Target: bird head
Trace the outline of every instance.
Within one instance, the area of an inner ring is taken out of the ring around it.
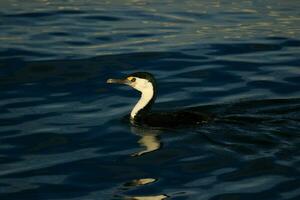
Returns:
[[[152,74],[151,74],[147,72],[138,72],[131,74],[122,79],[109,79],[108,78],[107,83],[115,83],[124,84],[129,86],[143,93],[153,91],[151,92],[155,93],[156,87],[156,82]]]

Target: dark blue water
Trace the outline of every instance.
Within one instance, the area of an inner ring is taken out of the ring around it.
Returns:
[[[146,199],[152,200],[167,199],[231,200],[236,199],[282,199],[295,200],[300,198],[300,7],[299,1],[277,1],[273,0],[251,1],[141,1],[137,0],[111,1],[7,0],[0,3],[0,194],[0,200],[35,199],[41,200]],[[228,119],[221,122],[212,122],[198,127],[162,130],[133,127],[124,118],[138,99],[138,93],[125,86],[113,86],[105,83],[108,78],[118,78],[137,71],[147,71],[155,75],[159,86],[158,97],[154,109],[159,110],[191,107],[213,113]]]

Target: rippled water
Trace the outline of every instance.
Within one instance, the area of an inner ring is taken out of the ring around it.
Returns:
[[[6,200],[15,199],[158,199],[296,199],[300,198],[300,57],[300,7],[298,1],[195,1],[162,1],[122,0],[109,1],[7,0],[0,3],[0,181],[0,199]],[[227,120],[209,123],[198,127],[162,130],[133,127],[124,118],[137,100],[139,94],[124,86],[112,86],[105,83],[108,78],[117,78],[136,71],[147,71],[153,73],[157,79],[159,90],[155,110],[190,108],[213,113]]]

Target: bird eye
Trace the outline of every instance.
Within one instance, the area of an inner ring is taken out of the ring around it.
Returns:
[[[136,80],[136,78],[132,78],[131,81],[131,82],[135,82]]]

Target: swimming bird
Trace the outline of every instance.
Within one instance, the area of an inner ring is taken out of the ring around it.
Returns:
[[[138,72],[128,75],[121,79],[108,79],[106,83],[116,83],[123,84],[127,85],[140,92],[141,94],[139,101],[136,104],[131,111],[129,118],[131,123],[135,125],[146,126],[150,127],[171,128],[185,126],[191,126],[200,125],[206,123],[212,119],[211,116],[203,113],[194,111],[190,109],[177,110],[168,112],[166,111],[152,111],[151,108],[155,101],[157,93],[157,88],[156,81],[153,75],[147,72]]]

